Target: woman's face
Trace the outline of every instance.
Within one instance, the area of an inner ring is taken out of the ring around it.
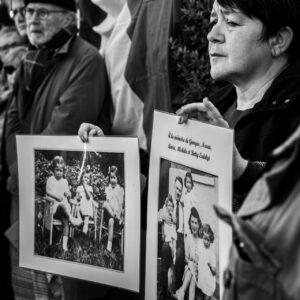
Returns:
[[[270,67],[272,63],[271,48],[268,40],[264,41],[261,39],[263,30],[263,23],[257,19],[250,19],[238,10],[226,9],[222,8],[215,0],[210,19],[212,27],[207,37],[209,42],[209,52],[211,68],[211,75],[214,80],[224,80],[236,85],[249,83],[253,80],[259,79]]]
[[[199,222],[197,218],[193,216],[191,216],[191,221],[190,219],[191,227],[191,231],[194,236],[197,235],[198,235],[199,230],[200,226]]]

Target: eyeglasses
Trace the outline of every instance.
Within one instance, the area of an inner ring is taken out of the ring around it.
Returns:
[[[9,75],[13,74],[15,72],[16,68],[14,66],[8,65],[6,66],[3,67],[3,68],[6,74]]]
[[[45,8],[41,8],[33,9],[35,8],[26,7],[25,10],[25,14],[26,18],[32,18],[35,12],[39,18],[42,19],[47,19],[51,13],[64,13],[67,11],[63,10],[49,10]]]
[[[25,7],[20,7],[22,8],[18,8],[16,9],[10,10],[10,16],[11,18],[15,18],[19,12],[20,16],[25,17]]]

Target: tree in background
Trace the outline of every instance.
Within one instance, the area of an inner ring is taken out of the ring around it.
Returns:
[[[176,31],[169,40],[170,64],[173,99],[172,101],[173,107],[179,107],[184,104],[199,101],[213,92],[217,86],[210,76],[210,68],[208,52],[208,47],[207,34],[210,28],[210,13],[212,5],[212,1],[208,0],[198,1],[200,0],[182,0],[180,10],[179,25]]]

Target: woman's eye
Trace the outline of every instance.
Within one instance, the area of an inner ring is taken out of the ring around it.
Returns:
[[[209,27],[209,31],[217,24],[217,20],[210,20]]]
[[[226,24],[233,27],[237,26],[239,25],[235,22],[229,19],[226,19]]]

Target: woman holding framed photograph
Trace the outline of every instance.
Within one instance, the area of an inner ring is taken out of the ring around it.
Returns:
[[[238,209],[267,161],[269,153],[286,139],[296,128],[300,121],[300,91],[299,87],[300,73],[300,12],[299,1],[294,0],[280,1],[269,0],[265,1],[256,0],[252,1],[242,0],[216,0],[211,13],[211,29],[207,36],[209,43],[209,52],[211,67],[211,75],[214,80],[226,81],[230,84],[208,99],[183,106],[177,113],[181,117],[181,122],[185,122],[189,116],[215,125],[233,128],[235,132],[234,167],[234,210]]]

